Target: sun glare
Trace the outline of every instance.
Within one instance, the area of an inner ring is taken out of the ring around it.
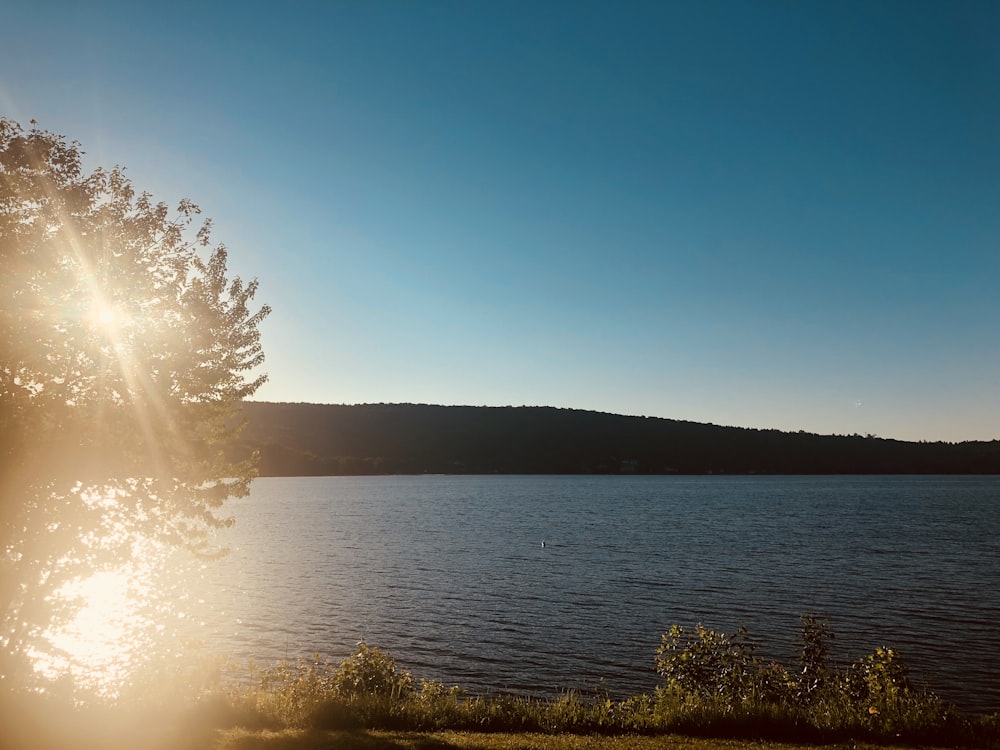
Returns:
[[[69,674],[77,684],[107,697],[116,697],[120,685],[133,666],[135,644],[132,640],[145,624],[135,590],[138,581],[129,568],[102,571],[85,578],[72,581],[56,591],[58,600],[79,603],[79,609],[71,620],[47,631],[45,637],[51,647],[50,653],[35,653],[35,670],[48,679],[56,679]]]
[[[124,318],[120,310],[115,305],[99,299],[94,301],[90,308],[89,317],[92,325],[107,332],[112,333],[118,330],[124,322]]]
[[[69,679],[76,689],[104,699],[116,700],[142,667],[156,656],[171,607],[163,598],[158,577],[174,572],[175,566],[168,562],[165,545],[124,527],[118,515],[119,498],[115,492],[84,491],[79,496],[86,506],[105,515],[110,541],[130,546],[132,552],[116,564],[84,572],[55,589],[47,598],[56,614],[70,607],[67,618],[56,615],[38,645],[29,652],[35,671],[41,678],[54,684]],[[62,562],[72,566],[74,561],[66,557]]]
[[[103,326],[113,325],[117,318],[116,310],[109,306],[102,306],[96,310],[94,317],[99,324]]]

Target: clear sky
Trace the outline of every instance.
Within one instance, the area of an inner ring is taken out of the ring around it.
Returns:
[[[275,309],[263,327],[270,379],[258,399],[336,403],[392,402],[560,406],[753,427],[933,440],[1000,439],[1000,3],[989,0],[582,2],[440,0],[157,3],[41,2],[9,3],[0,26],[0,113],[80,140],[93,166],[125,165],[136,186],[170,202],[189,196],[215,219],[215,237],[230,246],[232,271],[261,281],[259,299]]]

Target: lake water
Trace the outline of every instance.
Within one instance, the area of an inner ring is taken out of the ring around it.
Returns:
[[[1000,710],[1000,477],[591,477],[429,476],[393,477],[266,478],[255,481],[251,497],[232,506],[238,524],[227,532],[232,554],[202,571],[201,587],[187,605],[209,650],[259,662],[319,654],[339,659],[351,652],[359,638],[384,648],[417,676],[442,680],[476,692],[503,691],[548,695],[566,689],[606,689],[615,696],[651,691],[658,683],[653,658],[661,633],[673,623],[732,631],[743,624],[760,643],[759,653],[793,667],[802,612],[826,615],[835,634],[835,656],[853,660],[883,645],[896,646],[920,682],[969,710]]]

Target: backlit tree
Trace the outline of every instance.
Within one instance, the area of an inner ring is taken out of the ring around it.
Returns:
[[[227,249],[211,242],[209,220],[196,224],[199,208],[185,199],[174,210],[135,189],[121,168],[84,170],[80,145],[47,131],[0,118],[0,554],[0,677],[9,679],[55,618],[53,591],[96,572],[141,563],[152,545],[186,546],[201,555],[213,554],[212,532],[228,522],[219,512],[225,499],[247,495],[254,462],[232,460],[230,448],[238,432],[240,403],[264,383],[259,325],[270,309],[252,306],[258,283],[227,276]]]

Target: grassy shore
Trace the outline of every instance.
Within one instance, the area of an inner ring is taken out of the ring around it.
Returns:
[[[909,684],[905,666],[895,649],[881,647],[852,665],[836,666],[828,658],[829,633],[822,621],[804,615],[803,650],[795,670],[758,660],[744,631],[728,635],[699,626],[691,631],[675,626],[663,635],[655,664],[663,683],[652,692],[621,699],[605,694],[564,693],[554,697],[468,694],[459,687],[416,678],[398,667],[388,652],[361,642],[356,652],[336,665],[318,658],[260,668],[250,665],[232,674],[212,669],[210,680],[199,685],[183,677],[172,691],[164,691],[161,678],[135,687],[112,704],[83,705],[77,693],[0,693],[0,750],[249,750],[268,747],[277,750],[447,748],[569,750],[580,748],[691,748],[695,750],[726,750],[737,747],[796,748],[816,747],[976,747],[1000,750],[1000,714],[970,715]]]
[[[906,668],[895,649],[879,648],[853,665],[835,668],[827,656],[830,635],[823,622],[805,615],[801,663],[793,673],[777,663],[763,663],[753,655],[753,646],[744,632],[728,635],[699,626],[691,632],[675,626],[665,633],[655,663],[664,683],[652,693],[617,699],[605,694],[585,695],[569,692],[550,698],[509,695],[469,695],[459,687],[415,678],[382,650],[361,642],[353,655],[336,665],[320,660],[283,663],[268,669],[251,669],[240,681],[227,683],[205,708],[215,726],[260,731],[312,730],[317,731],[371,730],[417,732],[471,732],[475,735],[515,733],[520,737],[650,737],[677,736],[823,744],[868,741],[879,744],[1000,747],[1000,714],[971,716],[908,683]]]
[[[0,730],[0,746],[5,750],[747,750],[867,750],[905,750],[904,745],[845,742],[822,745],[743,739],[704,738],[675,734],[650,736],[632,735],[594,735],[497,732],[469,732],[448,730],[428,732],[379,730],[253,729],[242,727],[221,729],[195,724],[148,722],[126,726],[116,723],[99,727],[92,725],[82,730],[77,722],[61,723],[57,720],[44,729],[30,734],[12,731],[10,726]],[[921,745],[922,750],[945,750],[932,745]]]
[[[817,750],[817,745],[787,744],[759,741],[694,738],[680,735],[642,736],[608,736],[552,735],[533,733],[477,733],[448,731],[421,733],[380,731],[326,732],[300,730],[256,731],[238,729],[218,734],[204,750],[748,750]],[[894,746],[845,743],[833,747],[854,750],[891,750]]]
[[[688,731],[641,733],[614,731],[607,726],[601,731],[569,730],[523,731],[442,729],[425,731],[360,726],[348,729],[320,728],[258,712],[239,715],[233,705],[215,696],[191,707],[132,711],[118,707],[74,708],[35,699],[13,706],[7,701],[0,717],[0,747],[4,750],[589,750],[733,750],[752,747],[761,750],[816,750],[823,747],[844,750],[965,747],[1000,748],[1000,735],[994,732],[956,735],[943,741],[911,735],[904,741],[884,738],[871,742],[847,735],[835,740],[785,741],[754,735],[753,725],[734,726],[735,736],[726,736],[726,725],[703,725],[700,732],[714,732],[715,736],[699,736]],[[518,703],[541,715],[553,702]],[[328,712],[314,713],[312,724],[330,720]],[[472,704],[489,707],[491,700],[472,698]],[[757,725],[763,733],[773,733],[775,726]],[[508,713],[507,721],[523,721]],[[338,714],[338,721],[345,721],[346,714]]]

